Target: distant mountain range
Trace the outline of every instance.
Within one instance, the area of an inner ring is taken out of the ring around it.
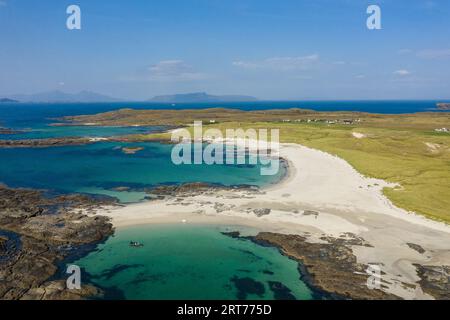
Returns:
[[[58,90],[31,94],[21,94],[9,95],[6,97],[0,99],[0,103],[24,102],[35,103],[66,103],[111,102],[117,102],[124,101],[119,99],[89,91],[83,91],[76,93],[68,93]],[[213,102],[240,102],[257,101],[258,99],[252,96],[238,95],[211,95],[204,92],[197,92],[195,93],[178,94],[168,95],[162,95],[156,96],[149,100],[149,102],[176,103],[190,103]]]
[[[5,98],[0,98],[0,103],[15,103],[19,102],[19,101],[11,99]]]
[[[66,102],[70,103],[74,103],[81,102],[79,103],[92,102],[117,102],[121,100],[104,95],[88,91],[82,91],[78,93],[70,94],[57,90],[53,91],[39,93],[35,94],[22,94],[12,95],[7,98],[10,99],[21,102],[48,102],[53,103],[57,102],[62,103]]]
[[[258,99],[254,97],[250,96],[238,95],[210,95],[204,92],[200,92],[196,93],[179,94],[169,95],[164,95],[156,96],[148,101],[154,102],[177,103],[189,103],[212,102],[240,102],[257,101]]]

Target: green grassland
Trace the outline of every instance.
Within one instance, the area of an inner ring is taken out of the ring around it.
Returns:
[[[230,128],[279,128],[281,142],[291,142],[317,149],[339,156],[348,162],[358,171],[366,176],[383,179],[390,182],[400,183],[401,188],[384,188],[384,194],[396,205],[407,210],[416,212],[437,220],[445,221],[450,223],[450,134],[412,129],[390,129],[373,127],[319,124],[269,123],[224,123],[219,125],[207,126],[221,129]],[[363,133],[366,137],[358,139],[353,136],[352,132]]]

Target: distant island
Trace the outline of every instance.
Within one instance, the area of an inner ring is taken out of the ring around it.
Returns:
[[[164,95],[156,96],[148,101],[154,102],[175,103],[186,103],[213,102],[242,102],[257,101],[258,99],[254,97],[250,96],[240,95],[210,95],[204,92],[199,92],[195,93],[178,94],[168,95]]]
[[[77,93],[68,93],[57,90],[51,91],[32,94],[21,94],[11,95],[8,100],[13,100],[18,102],[43,103],[72,103],[105,102],[118,102],[121,100],[104,95],[89,91],[81,91]]]
[[[450,110],[450,103],[437,103],[437,108],[440,110]]]
[[[0,103],[18,103],[19,101],[7,98],[0,98]]]

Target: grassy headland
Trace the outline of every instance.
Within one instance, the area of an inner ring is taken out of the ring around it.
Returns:
[[[249,111],[222,109],[192,110],[138,110],[125,109],[92,116],[71,117],[63,119],[75,124],[86,123],[101,125],[160,125],[183,126],[192,125],[193,121],[202,121],[205,125],[223,130],[227,128],[280,129],[280,142],[293,142],[334,154],[348,161],[353,167],[364,175],[397,183],[401,186],[397,188],[385,188],[384,193],[394,204],[402,208],[422,214],[433,219],[450,222],[450,134],[445,132],[435,132],[439,128],[450,128],[450,113],[422,113],[402,115],[386,115],[350,112],[320,112],[299,109],[281,110]],[[157,140],[170,138],[169,134],[133,135],[134,140]]]

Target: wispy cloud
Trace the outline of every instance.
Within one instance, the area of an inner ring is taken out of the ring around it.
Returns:
[[[429,49],[427,50],[418,51],[417,56],[424,59],[435,59],[450,58],[450,49]]]
[[[405,48],[399,50],[398,49],[397,54],[401,55],[405,55],[413,53],[413,50]]]
[[[137,75],[130,77],[123,78],[126,80],[144,81],[167,82],[176,82],[191,81],[207,79],[208,75],[204,73],[198,72],[190,65],[186,63],[182,60],[163,60],[144,69],[140,71]]]
[[[411,74],[412,73],[408,70],[404,69],[399,69],[401,70],[397,70],[392,73],[395,75],[400,76],[404,77],[402,76],[407,76]]]
[[[274,57],[270,58],[260,61],[233,61],[233,66],[239,67],[247,69],[270,69],[278,71],[289,71],[302,70],[306,69],[319,61],[319,54],[313,54],[308,56],[288,57]]]

